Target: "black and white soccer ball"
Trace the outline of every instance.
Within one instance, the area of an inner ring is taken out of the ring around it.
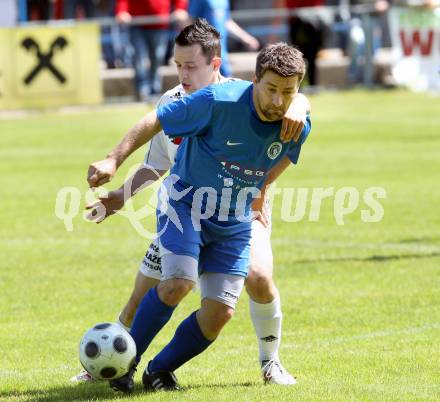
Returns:
[[[87,331],[81,340],[79,347],[79,353],[80,361],[85,370],[95,379],[110,380],[118,378],[127,373],[134,361],[136,356],[136,346],[134,341],[127,331],[117,324],[111,323],[100,323]]]

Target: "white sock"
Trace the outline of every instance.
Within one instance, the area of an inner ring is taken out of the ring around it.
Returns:
[[[118,317],[116,321],[117,324],[123,328],[128,332],[130,332],[131,328],[132,327],[129,327],[123,324],[120,319],[120,315],[118,315]]]
[[[281,331],[282,315],[280,298],[278,297],[270,303],[264,304],[257,303],[250,299],[250,311],[251,317],[259,343],[259,349],[260,361],[271,360],[278,360],[278,351],[281,339]]]

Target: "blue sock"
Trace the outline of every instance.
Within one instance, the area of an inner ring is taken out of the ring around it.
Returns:
[[[176,306],[168,306],[159,299],[156,288],[155,286],[149,290],[142,300],[137,310],[130,333],[136,344],[137,351],[136,360],[138,363],[140,360],[142,355],[148,347],[156,335],[169,320]]]
[[[182,322],[176,330],[174,337],[171,341],[149,364],[148,369],[150,372],[159,371],[174,371],[182,365],[205,350],[213,341],[206,339],[201,330],[196,318],[196,312],[194,312]]]

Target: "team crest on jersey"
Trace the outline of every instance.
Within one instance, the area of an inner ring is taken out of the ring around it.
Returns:
[[[273,142],[269,147],[267,153],[268,157],[273,160],[274,159],[275,159],[278,157],[282,150],[282,143],[277,141],[278,142]]]

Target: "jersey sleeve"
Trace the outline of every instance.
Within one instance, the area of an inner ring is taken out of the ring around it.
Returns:
[[[292,163],[297,164],[303,143],[306,141],[311,130],[311,121],[310,116],[308,113],[305,124],[301,133],[299,139],[297,143],[292,142],[291,148],[289,150],[286,155],[290,160]]]
[[[205,134],[212,117],[214,105],[214,95],[211,88],[207,87],[189,96],[158,108],[157,115],[165,134],[171,138],[178,137],[191,137]]]
[[[165,140],[163,131],[161,131],[155,136],[154,136],[150,143],[150,146],[144,157],[144,166],[150,166],[157,170],[169,170],[173,163],[173,161],[170,161]],[[170,103],[173,102],[173,97],[166,92],[159,100],[156,106],[158,108]]]
[[[170,161],[165,142],[164,133],[160,132],[151,140],[150,147],[144,158],[144,166],[150,166],[157,170],[162,170],[166,171],[170,169],[172,165],[173,161]]]

